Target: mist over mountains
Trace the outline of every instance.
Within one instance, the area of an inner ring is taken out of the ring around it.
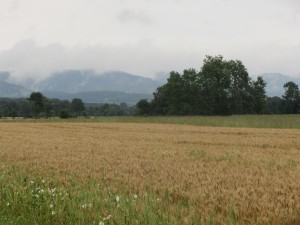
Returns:
[[[81,98],[84,102],[91,103],[118,103],[125,102],[130,104],[134,104],[141,99],[150,99],[153,97],[152,93],[160,86],[166,82],[166,75],[164,74],[154,79],[147,78],[123,72],[117,71],[98,74],[91,70],[65,70],[67,71],[57,72],[42,80],[36,80],[29,78],[16,82],[11,79],[9,72],[0,72],[0,97],[7,97],[11,98],[28,97],[32,91],[39,91],[49,98],[54,98],[71,100],[74,98]],[[277,73],[267,73],[262,75],[267,84],[266,90],[268,97],[277,96],[281,97],[284,93],[283,84],[289,81],[293,81],[300,86],[300,77],[291,77]]]
[[[5,71],[4,72],[0,72],[0,97],[4,97],[15,98],[27,96],[30,92],[29,90],[22,86],[8,82],[10,75],[10,73]]]
[[[57,92],[76,93],[80,92],[103,91],[112,91],[130,93],[136,93],[151,94],[161,83],[152,79],[139,76],[133,75],[123,72],[109,72],[101,74],[97,74],[91,70],[70,70],[66,71],[55,73],[43,80],[34,83],[26,88],[34,90]]]
[[[152,99],[152,94],[156,89],[156,88],[162,85],[162,81],[155,80],[118,71],[114,72],[109,72],[101,74],[97,74],[91,70],[65,70],[67,71],[57,72],[42,80],[36,80],[29,78],[20,81],[16,84],[12,83],[8,72],[0,72],[0,97],[9,97],[13,98],[20,97],[26,97],[33,91],[41,91],[46,97],[51,98],[65,99],[70,100],[74,98],[81,98],[84,102],[91,103],[118,103],[125,102],[130,104],[134,104],[141,99]]]

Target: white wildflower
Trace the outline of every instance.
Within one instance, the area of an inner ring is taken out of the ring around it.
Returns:
[[[34,181],[30,181],[31,184],[34,184]]]
[[[50,204],[49,208],[50,207],[51,210],[54,206],[53,204]]]
[[[53,211],[52,210],[51,215],[55,215],[56,213],[57,212]]]
[[[137,199],[138,197],[138,195],[136,194],[134,194],[134,199]]]
[[[108,215],[107,217],[102,220],[106,221],[104,220],[109,220],[111,217],[111,215]]]
[[[45,180],[40,181],[43,183],[45,183]]]
[[[10,206],[10,203],[8,202],[5,204],[8,206]]]
[[[115,199],[116,199],[116,202],[119,202],[120,200],[119,196],[117,195]]]
[[[100,225],[104,225],[104,222],[100,221],[99,224]]]

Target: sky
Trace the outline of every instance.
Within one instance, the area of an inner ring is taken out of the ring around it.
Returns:
[[[194,68],[200,70],[202,62],[206,55],[223,55],[225,59],[236,59],[241,60],[252,76],[264,73],[276,72],[292,76],[300,76],[300,0],[105,0],[0,0],[0,71],[11,71],[15,79],[21,79],[28,76],[42,78],[56,71],[72,69],[92,69],[100,73],[116,70],[152,78],[174,70],[180,72],[188,68]]]

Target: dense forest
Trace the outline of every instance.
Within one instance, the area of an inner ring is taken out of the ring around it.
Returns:
[[[31,93],[30,97],[18,99],[0,98],[0,117],[23,117],[28,118],[51,117],[58,117],[65,118],[81,116],[117,116],[140,115],[231,115],[254,114],[296,114],[300,113],[300,94],[298,85],[291,81],[284,84],[285,94],[280,97],[267,97],[265,89],[266,83],[262,77],[257,77],[255,81],[250,78],[246,68],[240,60],[224,60],[222,56],[207,56],[204,61],[203,65],[199,72],[194,69],[188,69],[183,71],[183,75],[177,72],[171,72],[166,84],[158,88],[153,94],[153,100],[142,99],[134,106],[129,106],[125,103],[118,104],[90,104],[84,103],[80,98],[74,98],[72,101],[46,98],[42,93],[38,92]]]
[[[166,84],[158,88],[154,94],[154,99],[150,102],[144,98],[137,103],[138,115],[218,115],[261,114],[296,114],[300,112],[300,96],[298,87],[294,82],[289,82],[284,85],[285,93],[282,97],[275,97],[267,98],[265,89],[266,84],[262,77],[258,77],[253,81],[249,76],[247,70],[240,60],[224,60],[222,56],[207,56],[199,73],[194,69],[188,69],[183,71],[183,75],[177,72],[171,72]]]

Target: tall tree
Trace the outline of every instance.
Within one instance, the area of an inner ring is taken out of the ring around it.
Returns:
[[[229,99],[230,77],[230,72],[227,67],[226,63],[223,59],[223,56],[218,56],[214,57],[210,56],[206,56],[206,58],[200,72],[201,77],[201,81],[203,89],[203,94],[205,97],[204,106],[207,110],[205,114],[222,115],[229,113]]]
[[[171,72],[166,84],[158,88],[154,94],[154,99],[150,104],[149,108],[151,108],[153,114],[172,115],[197,115],[201,114],[208,115],[227,115],[232,114],[261,113],[265,102],[265,84],[261,77],[256,82],[251,82],[247,70],[240,60],[232,60],[228,61],[224,60],[222,56],[207,56],[204,60],[203,65],[199,73],[194,69],[184,70],[182,75],[177,72]]]
[[[285,83],[284,86],[285,92],[283,96],[282,95],[284,112],[290,114],[296,114],[300,112],[300,95],[298,85],[293,82],[290,81],[290,82]]]
[[[258,78],[257,76],[257,80],[252,83],[252,101],[254,113],[258,114],[262,114],[264,111],[266,103],[267,96],[265,91],[266,83],[260,75]]]
[[[138,112],[136,112],[140,115],[147,115],[151,114],[151,106],[147,99],[142,99],[136,104]]]
[[[70,108],[71,106],[71,110],[74,114],[75,112],[75,115],[79,115],[83,112],[85,111],[85,107],[83,102],[82,100],[78,98],[74,98],[71,103]]]
[[[272,97],[268,97],[266,101],[266,113],[269,114],[280,114],[284,113],[282,109],[282,99],[279,97],[276,96]]]
[[[235,60],[231,60],[227,62],[226,61],[227,69],[230,74],[230,83],[229,92],[230,106],[230,110],[231,114],[243,114],[248,113],[251,107],[249,104],[250,95],[250,80],[251,80],[245,67],[242,63],[242,62],[238,60],[234,61]]]
[[[32,104],[34,115],[34,117],[37,117],[38,115],[42,110],[44,106],[44,101],[45,97],[39,92],[32,92],[29,98],[28,99]]]
[[[181,76],[182,80],[182,100],[183,102],[181,107],[182,113],[182,114],[187,115],[193,115],[201,113],[202,103],[201,86],[199,73],[194,69],[188,69],[183,71],[183,75]]]
[[[178,115],[182,114],[182,105],[184,96],[183,95],[183,81],[181,75],[177,72],[172,71],[169,78],[168,79],[166,84],[158,88],[154,94],[154,98],[152,102],[153,106],[154,114],[176,115]]]

